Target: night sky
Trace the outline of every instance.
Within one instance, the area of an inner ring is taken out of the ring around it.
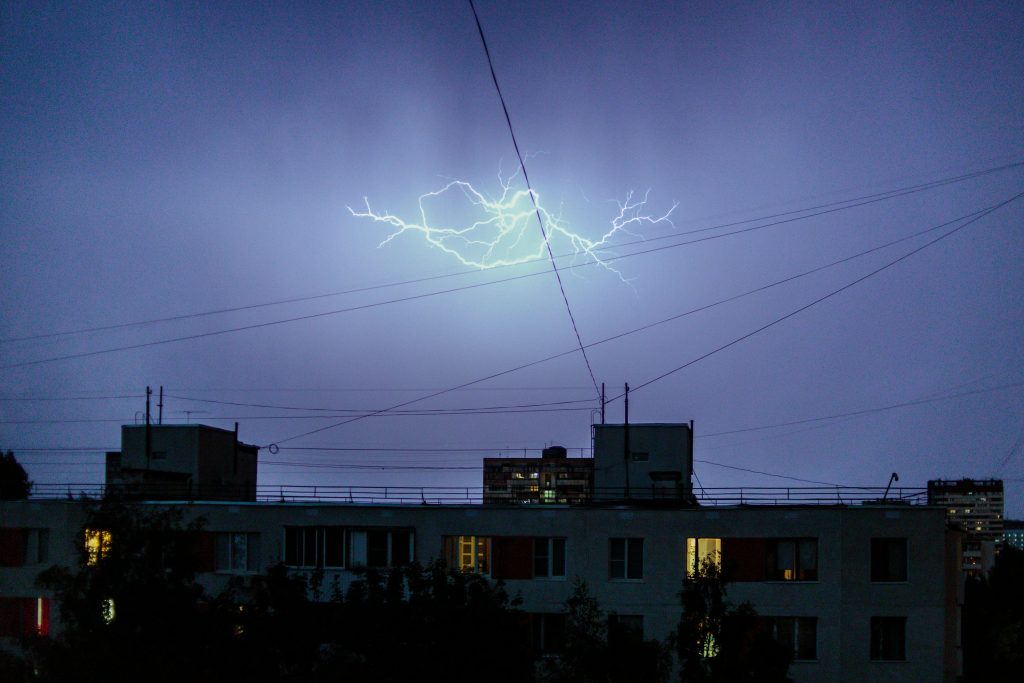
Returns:
[[[451,2],[199,3],[5,3],[0,10],[0,449],[12,448],[37,482],[101,482],[103,450],[119,447],[119,424],[140,420],[145,386],[165,387],[164,422],[240,423],[242,441],[281,449],[261,452],[261,484],[298,483],[480,486],[480,458],[561,444],[580,455],[598,407],[593,382],[579,351],[403,407],[414,414],[377,415],[303,437],[299,435],[574,349],[578,342],[547,258],[500,268],[469,267],[410,230],[381,245],[394,229],[350,212],[371,209],[418,223],[420,196],[461,180],[490,200],[525,187],[470,7]],[[813,273],[587,349],[595,380],[607,384],[609,421],[622,421],[622,384],[629,382],[631,422],[696,422],[697,475],[702,486],[885,485],[894,470],[905,486],[924,486],[927,479],[1000,476],[1007,481],[1007,515],[1024,516],[1024,197],[1024,151],[1024,6],[1020,3],[502,3],[480,0],[478,10],[530,180],[544,208],[573,234],[600,241],[630,193],[648,202],[626,214],[670,218],[612,233],[596,267],[562,232],[550,241],[583,344],[590,344],[820,268]],[[460,230],[487,215],[458,186],[429,205],[432,225]],[[517,261],[543,246],[534,216],[500,254]],[[704,356],[909,254],[905,259],[713,355]]]

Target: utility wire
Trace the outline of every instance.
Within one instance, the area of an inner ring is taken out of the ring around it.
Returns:
[[[1024,196],[1024,191],[988,209],[957,227],[952,229],[859,278],[852,281],[843,286],[760,327],[679,366],[632,388],[632,391],[637,391],[650,385],[758,334],[864,281],[890,268],[925,249],[943,240],[1001,208]],[[612,402],[624,398],[625,392],[607,400]]]
[[[333,310],[200,333],[90,351],[63,355],[4,365],[0,365],[0,369],[8,369],[88,357],[204,338],[297,322],[375,308],[387,305],[414,301],[440,295],[455,293],[488,286],[522,280],[542,275],[547,271],[540,271],[441,290]],[[606,264],[626,259],[745,233],[789,223],[842,209],[835,209],[805,216],[796,217],[719,234],[609,257],[602,260],[593,259],[563,266],[563,269],[574,269],[600,264]]]
[[[930,398],[909,401],[878,407],[818,417],[808,418],[780,423],[702,434],[696,438],[708,438],[784,427],[876,413],[906,407],[926,404],[1001,390],[1024,386],[1024,382],[1014,382],[993,387],[951,394]]]
[[[756,229],[788,223],[904,196],[1023,166],[1022,161],[960,175],[804,208],[690,230],[672,232],[655,237],[594,247],[594,251],[610,250],[773,219],[788,216],[797,217],[760,226]],[[152,319],[0,339],[1,344],[131,328],[288,304],[298,303],[426,282],[453,277],[459,277],[480,273],[479,268],[394,282],[311,295],[281,299]],[[516,267],[546,261],[543,257],[514,264],[504,264],[492,266],[488,270]],[[574,252],[568,252],[555,257],[559,259],[579,256]],[[739,234],[747,231],[738,231],[716,236],[711,239]],[[677,246],[683,246],[698,242],[685,242]],[[580,265],[593,265],[592,261]],[[818,211],[830,208],[834,209],[830,211]],[[576,267],[572,265],[563,268]]]
[[[373,412],[373,409],[325,408],[289,406],[281,405],[235,402],[165,394],[163,397],[194,402],[245,407],[316,412],[330,412],[334,413],[351,412],[359,413]],[[593,403],[592,399],[580,399],[538,403],[516,404],[509,405],[457,408],[440,408],[428,410],[408,411],[412,412],[431,412],[435,411],[470,412],[481,410],[530,408],[558,406],[585,403]],[[401,413],[407,411],[395,411]]]
[[[542,237],[546,247],[552,269],[555,275],[574,332],[577,339],[579,350],[583,358],[592,381],[596,397],[600,398],[601,394],[591,364],[580,335],[579,330],[562,281],[551,245],[546,232],[533,189],[528,176],[527,169],[516,138],[506,103],[500,88],[489,49],[475,5],[473,0],[468,0],[470,4],[495,88],[498,95],[513,144],[535,212]]]

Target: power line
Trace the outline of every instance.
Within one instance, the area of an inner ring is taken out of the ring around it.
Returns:
[[[994,387],[950,394],[938,397],[914,400],[878,407],[824,416],[795,420],[787,422],[709,433],[700,435],[696,438],[708,438],[797,425],[848,417],[870,414],[906,407],[927,404],[957,398],[1024,386],[1024,382],[1015,382]]]
[[[719,467],[771,477],[779,478],[807,483],[824,485],[829,486],[840,486],[842,485],[829,482],[825,482],[800,478],[757,470],[735,466],[725,464],[706,460],[694,459],[694,461]]]
[[[373,412],[373,409],[321,408],[311,407],[304,407],[238,402],[164,394],[165,398],[171,398],[179,400],[233,406],[302,411],[339,412],[354,412],[358,413]],[[463,408],[439,408],[433,410],[444,411],[474,411],[488,409],[504,409],[527,408],[558,406],[583,403],[593,403],[593,399],[581,399],[579,400],[568,400],[551,402]],[[400,413],[405,411],[395,411]]]
[[[755,228],[770,227],[904,196],[1024,166],[1022,161],[922,183],[774,214],[720,224],[692,230],[676,231],[660,236],[610,245],[601,245],[594,247],[595,251],[609,250],[710,231],[789,216],[796,217]],[[0,343],[10,343],[138,327],[281,305],[304,302],[426,282],[453,277],[459,277],[480,273],[479,268],[394,282],[324,293],[282,299],[145,320],[0,339]],[[541,262],[546,259],[541,258],[514,264],[501,264],[488,269],[509,268]],[[578,256],[574,251],[556,256],[560,259]],[[712,237],[711,239],[739,234],[747,231],[738,231]],[[685,242],[678,246],[683,246],[697,242]],[[834,211],[818,211],[834,207]]]
[[[574,332],[577,339],[579,350],[583,358],[594,387],[595,396],[600,397],[601,393],[580,335],[578,327],[568,299],[544,225],[528,175],[527,169],[516,138],[506,103],[500,88],[487,42],[473,0],[469,0],[494,85],[500,101],[508,128],[530,198],[533,205],[542,237]]]
[[[637,391],[650,385],[758,334],[866,280],[878,274],[950,236],[999,209],[1024,196],[1024,191],[988,209],[959,226],[920,246],[910,251],[882,266],[813,301],[790,312],[760,327],[679,366],[638,385],[633,387],[632,391]],[[611,402],[623,398],[624,393],[607,400]]]
[[[11,364],[0,365],[0,369],[8,369],[82,358],[216,336],[314,319],[375,308],[387,305],[410,302],[431,297],[517,281],[543,275],[546,271],[530,273],[403,297],[327,311],[212,331],[90,351],[56,356]],[[650,254],[785,224],[852,207],[852,206],[777,221],[720,234],[609,257],[599,261],[595,259],[567,265],[562,269],[583,268],[601,263],[606,264],[626,259]],[[653,238],[642,242],[655,241],[662,238]]]

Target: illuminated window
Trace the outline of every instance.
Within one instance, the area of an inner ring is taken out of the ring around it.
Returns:
[[[449,567],[458,569],[467,572],[475,572],[486,575],[490,573],[491,538],[487,537],[469,536],[449,536],[444,539],[445,558]]]
[[[565,578],[566,574],[566,543],[564,538],[534,538],[534,577],[547,578]]]
[[[907,580],[907,538],[872,538],[871,543],[871,582],[903,582]]]
[[[793,653],[793,659],[798,661],[817,660],[816,643],[816,633],[817,619],[813,617],[771,617],[767,620],[770,627],[772,637],[779,643]]]
[[[556,495],[554,490],[544,490],[542,493],[542,502],[549,503],[553,503],[556,499]]]
[[[518,479],[524,479],[524,476],[522,472],[516,472],[513,474],[513,478]]]
[[[817,581],[817,539],[811,538],[802,539],[768,539],[766,546],[766,580],[781,581]]]
[[[705,562],[712,562],[716,567],[721,567],[721,538],[687,538],[686,545],[686,574],[688,578],[693,578]]]
[[[639,580],[643,578],[643,538],[611,538],[609,545],[609,578],[615,580]]]
[[[906,617],[888,617],[872,616],[870,623],[870,658],[874,661],[904,661],[906,657],[905,640]]]
[[[101,604],[101,614],[103,621],[107,624],[112,623],[116,615],[115,604],[113,598],[105,598]]]
[[[108,555],[110,551],[112,537],[109,531],[103,530],[85,529],[85,546],[87,553],[87,565],[96,565],[100,559]]]

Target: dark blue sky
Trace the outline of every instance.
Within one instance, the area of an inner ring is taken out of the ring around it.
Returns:
[[[411,232],[379,247],[389,228],[348,213],[364,203],[414,222],[418,197],[458,178],[494,198],[516,158],[468,6],[456,0],[436,3],[5,3],[0,20],[0,340],[0,447],[17,449],[36,481],[100,481],[101,448],[118,446],[118,426],[144,407],[139,395],[147,384],[166,387],[165,419],[240,425],[243,441],[282,444],[273,462],[466,468],[409,471],[264,465],[260,482],[479,484],[482,456],[551,444],[588,447],[594,387],[578,353],[409,406],[428,409],[544,405],[545,412],[373,417],[303,438],[287,438],[340,421],[295,408],[380,409],[574,348],[576,340],[550,266],[540,263],[476,272]],[[579,235],[599,240],[630,190],[649,193],[647,211],[673,220],[613,236],[619,256],[765,224],[759,221],[672,238],[673,234],[761,218],[1024,161],[1024,7],[1016,3],[937,4],[495,3],[480,0],[479,13],[533,185],[545,206]],[[704,486],[797,484],[720,467],[730,465],[825,482],[884,485],[894,469],[908,486],[938,477],[1006,477],[1010,515],[1024,515],[1024,350],[1023,198],[816,306],[631,394],[632,421],[697,421],[698,475]],[[1024,191],[1024,168],[1018,166],[868,205],[622,259],[613,272],[561,258],[562,280],[586,344],[831,263],[998,204]],[[943,234],[940,229],[799,279],[588,350],[595,375],[617,397],[623,383],[642,385],[841,287]],[[243,331],[78,358],[49,359],[300,317],[529,274],[534,277]],[[16,339],[352,290],[361,292],[174,321],[28,340]],[[478,217],[461,195],[430,217],[456,228]],[[927,400],[923,403],[844,418],[726,435],[719,433]],[[438,453],[321,452],[285,447],[438,448]],[[622,400],[609,404],[609,420],[622,420]],[[28,448],[72,448],[81,452],[33,453]],[[281,406],[264,409],[185,399]],[[432,281],[369,289],[439,275]]]

